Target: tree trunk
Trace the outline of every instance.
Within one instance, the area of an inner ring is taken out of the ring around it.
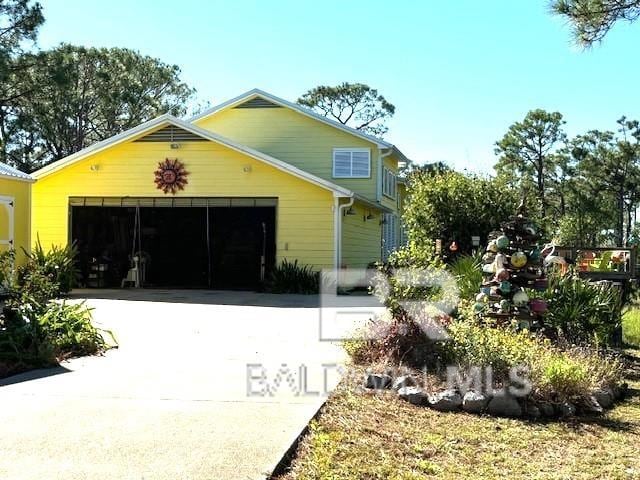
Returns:
[[[625,211],[624,198],[624,194],[622,190],[619,190],[617,194],[617,221],[616,230],[617,246],[623,246],[624,242],[624,215]]]
[[[541,216],[544,220],[546,217],[545,193],[544,190],[544,169],[543,158],[539,158],[537,166],[537,185],[539,202],[540,202]]]

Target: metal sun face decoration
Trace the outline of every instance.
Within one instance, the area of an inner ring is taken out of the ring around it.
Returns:
[[[155,183],[157,188],[161,190],[166,194],[170,193],[175,195],[179,190],[183,190],[185,185],[189,183],[186,178],[189,173],[184,169],[184,164],[177,159],[172,159],[166,158],[163,162],[159,162],[157,170],[154,172],[155,176]]]

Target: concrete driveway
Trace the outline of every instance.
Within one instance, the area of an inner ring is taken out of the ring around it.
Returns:
[[[120,346],[101,357],[88,357],[65,362],[62,368],[28,374],[0,381],[0,479],[172,479],[255,479],[267,476],[324,401],[325,377],[330,390],[339,377],[334,366],[345,360],[338,345],[318,340],[318,310],[315,297],[287,296],[223,292],[151,291],[75,292],[77,298],[87,297],[97,324],[114,331]]]

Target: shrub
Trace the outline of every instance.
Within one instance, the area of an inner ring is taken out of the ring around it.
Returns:
[[[545,296],[548,303],[548,311],[545,317],[545,323],[554,328],[559,335],[570,342],[583,343],[610,344],[614,339],[615,333],[621,328],[622,310],[621,291],[611,284],[601,284],[593,283],[579,277],[574,273],[563,275],[552,275],[549,279],[549,288],[545,291]]]
[[[640,347],[640,309],[634,308],[625,312],[623,319],[623,339],[626,344],[637,347]]]
[[[23,304],[12,309],[10,316],[5,316],[4,321],[0,323],[0,362],[21,365],[25,367],[37,367],[53,365],[58,361],[68,357],[100,353],[106,349],[107,345],[100,331],[92,325],[90,310],[83,304],[68,304],[64,302],[51,302],[37,308],[30,304]],[[103,331],[108,335],[115,341],[110,331]]]
[[[439,352],[434,341],[414,322],[401,318],[388,316],[383,318],[379,318],[368,327],[357,332],[354,339],[348,340],[343,343],[345,350],[355,364],[382,363],[404,364],[416,368],[434,365],[439,363]]]
[[[477,366],[484,367],[492,366],[494,375],[497,380],[505,378],[508,374],[510,368],[523,365],[531,365],[541,351],[541,345],[529,331],[516,331],[509,328],[494,328],[479,324],[472,321],[463,320],[452,323],[449,328],[450,341],[443,342],[442,347],[446,353],[446,359],[465,368]]]
[[[483,281],[482,266],[482,255],[478,250],[470,255],[462,255],[457,257],[449,266],[449,270],[456,278],[461,298],[469,300],[474,298],[478,292]]]
[[[18,274],[18,282],[21,283],[22,276],[36,270],[42,274],[50,278],[53,283],[57,286],[57,295],[69,293],[76,284],[78,273],[76,268],[75,261],[78,252],[75,243],[61,247],[53,244],[50,249],[45,252],[39,239],[39,237],[32,252],[28,254],[28,261]]]
[[[528,369],[534,396],[553,398],[559,395],[565,398],[574,398],[586,396],[594,389],[620,383],[622,376],[622,363],[615,357],[606,355],[593,348],[585,347],[560,348],[546,339],[526,331],[517,331],[508,327],[489,327],[464,320],[453,323],[449,328],[451,340],[442,344],[448,355],[447,359],[465,368],[492,366],[495,381],[504,381],[510,368],[523,366]]]
[[[58,360],[71,356],[99,353],[107,348],[104,338],[92,324],[90,310],[82,304],[59,303],[53,300],[72,288],[75,278],[74,258],[76,251],[74,246],[61,248],[55,247],[45,253],[39,241],[23,266],[13,267],[14,253],[0,255],[0,280],[7,300],[0,318],[0,374],[6,375],[31,368],[56,364]]]
[[[59,358],[73,356],[90,355],[98,353],[106,349],[107,345],[101,333],[91,322],[91,312],[84,303],[74,304],[51,302],[46,310],[37,320],[43,335],[51,346],[56,357]],[[108,331],[103,331],[109,335],[113,340],[113,335]]]
[[[290,262],[284,259],[281,264],[274,268],[266,284],[266,290],[272,293],[314,294],[319,293],[319,280],[320,276],[319,272],[314,271],[311,266],[306,265],[302,266],[298,265],[298,261]]]

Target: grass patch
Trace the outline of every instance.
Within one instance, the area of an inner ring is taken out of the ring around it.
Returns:
[[[623,341],[630,346],[640,347],[640,308],[633,308],[625,313],[623,317]]]
[[[514,478],[525,479],[587,479],[600,478],[623,479],[640,478],[640,458],[636,452],[640,441],[640,353],[630,350],[630,368],[625,374],[630,386],[629,398],[602,417],[590,417],[558,422],[536,422],[471,415],[462,413],[442,413],[426,408],[416,407],[398,399],[391,393],[378,394],[358,391],[354,383],[344,382],[328,401],[321,415],[311,426],[310,433],[302,442],[291,470],[280,480],[314,480],[368,479],[415,480],[425,478],[458,479]]]

